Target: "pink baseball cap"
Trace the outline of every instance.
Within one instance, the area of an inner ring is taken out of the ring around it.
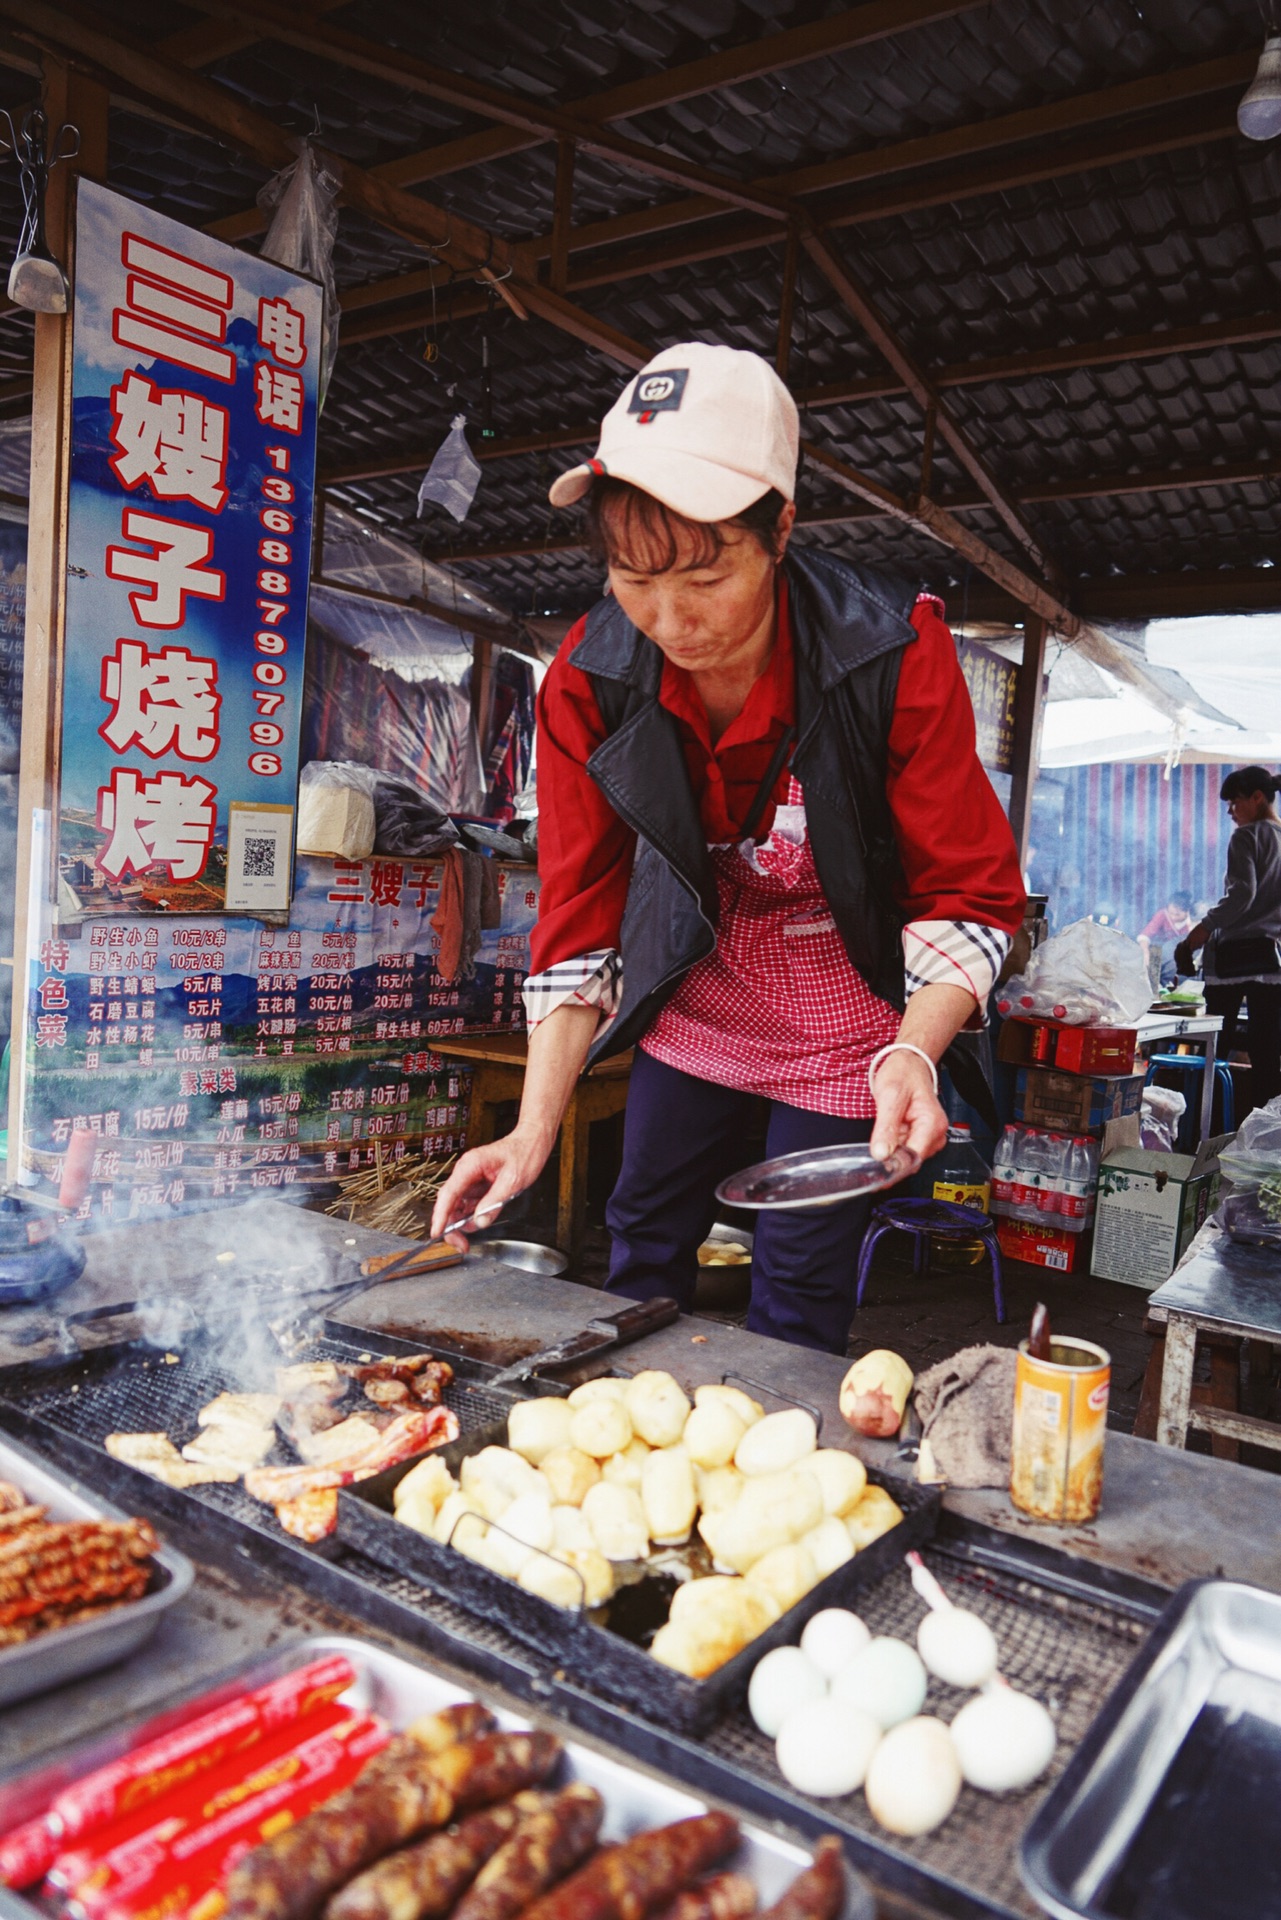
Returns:
[[[691,341],[663,349],[629,383],[602,422],[599,447],[594,458],[559,475],[548,493],[553,506],[567,507],[582,499],[598,476],[631,483],[692,522],[732,520],[773,488],[788,502],[794,498],[799,444],[798,412],[790,393],[768,362],[753,352]]]

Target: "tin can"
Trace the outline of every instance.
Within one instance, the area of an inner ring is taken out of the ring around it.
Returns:
[[[1025,1340],[1018,1349],[1014,1404],[1010,1491],[1013,1504],[1038,1519],[1075,1525],[1095,1518],[1101,1505],[1107,1406],[1110,1380],[1110,1355],[1098,1345],[1080,1338],[1053,1338],[1049,1361],[1032,1358]]]

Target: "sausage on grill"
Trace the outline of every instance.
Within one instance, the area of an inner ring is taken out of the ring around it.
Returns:
[[[780,1899],[761,1916],[761,1920],[837,1920],[845,1901],[846,1887],[843,1846],[838,1838],[828,1835],[819,1841],[812,1864],[798,1876]]]
[[[638,1920],[673,1898],[685,1886],[732,1851],[739,1839],[738,1823],[726,1813],[707,1812],[637,1836],[624,1843],[605,1850],[527,1909],[524,1920]]]
[[[487,1735],[428,1755],[412,1736],[399,1736],[366,1768],[352,1786],[247,1855],[228,1878],[226,1920],[310,1920],[338,1888],[383,1855],[448,1822],[459,1808],[478,1806],[507,1797],[546,1778],[560,1757],[560,1743],[548,1734]]]
[[[755,1913],[757,1905],[757,1891],[750,1878],[741,1873],[728,1872],[715,1876],[680,1893],[656,1915],[655,1920],[747,1920]]]
[[[533,1804],[546,1804],[544,1795],[523,1794],[504,1804],[470,1815],[455,1828],[396,1852],[356,1876],[329,1901],[324,1920],[443,1920],[483,1866],[503,1846]]]
[[[604,1803],[598,1791],[582,1783],[572,1784],[553,1798],[549,1804],[522,1821],[510,1839],[486,1865],[456,1910],[454,1920],[512,1920],[536,1897],[554,1885],[582,1861],[595,1845],[604,1815]]]

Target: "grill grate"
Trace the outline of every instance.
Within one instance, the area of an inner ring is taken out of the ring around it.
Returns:
[[[1117,1607],[1065,1597],[1036,1582],[993,1573],[949,1557],[945,1549],[926,1547],[924,1556],[951,1596],[985,1617],[997,1635],[1005,1677],[1049,1706],[1061,1736],[1049,1774],[1024,1792],[997,1797],[964,1789],[957,1809],[941,1829],[919,1840],[888,1840],[873,1823],[861,1794],[834,1800],[802,1802],[823,1825],[891,1844],[925,1873],[944,1876],[1005,1912],[1030,1916],[1039,1912],[1022,1887],[1017,1868],[1018,1839],[1149,1629]],[[0,1391],[33,1420],[98,1445],[113,1430],[167,1430],[177,1439],[195,1430],[197,1409],[217,1393],[238,1384],[219,1357],[194,1348],[169,1365],[156,1353],[131,1354],[106,1366],[91,1360],[47,1376],[0,1382]],[[409,1576],[384,1568],[355,1549],[336,1542],[325,1549],[325,1559],[408,1615],[428,1616],[484,1666],[487,1655],[527,1670],[529,1651],[500,1626],[470,1614]],[[740,1708],[724,1717],[699,1743],[670,1739],[660,1763],[680,1771],[698,1788],[702,1754],[798,1802],[777,1771],[772,1747]],[[858,1609],[872,1631],[913,1640],[925,1610],[903,1570],[897,1569],[861,1594]],[[464,1379],[455,1382],[446,1395],[465,1431],[507,1415],[512,1397]],[[210,1485],[183,1494],[261,1532],[275,1523],[269,1509],[249,1499],[238,1486]],[[932,1679],[925,1709],[949,1722],[968,1696]],[[307,1351],[306,1358],[352,1360],[362,1353],[357,1347],[325,1339]]]
[[[239,1391],[245,1382],[230,1370],[224,1354],[195,1343],[171,1361],[155,1351],[127,1354],[105,1368],[92,1358],[59,1371],[43,1386],[38,1378],[16,1391],[6,1382],[1,1390],[32,1418],[101,1447],[108,1433],[120,1431],[165,1431],[179,1444],[196,1434],[198,1410],[222,1391]],[[443,1395],[465,1431],[507,1417],[512,1396],[467,1379],[455,1379]],[[277,1526],[270,1509],[246,1494],[240,1485],[212,1483],[185,1490],[183,1496],[257,1529]],[[353,1361],[375,1357],[371,1351],[325,1338],[308,1346],[298,1358],[304,1361]],[[295,1464],[298,1455],[281,1440],[268,1458],[271,1464]]]
[[[1101,1605],[1067,1599],[1035,1584],[964,1567],[938,1549],[926,1548],[923,1557],[954,1600],[984,1617],[997,1637],[1003,1674],[1013,1686],[1040,1699],[1053,1714],[1060,1738],[1050,1771],[1026,1791],[995,1796],[964,1787],[956,1810],[942,1827],[920,1839],[889,1842],[929,1872],[945,1875],[1019,1914],[1036,1915],[1040,1911],[1022,1886],[1017,1867],[1018,1844],[1023,1830],[1145,1637],[1149,1627]],[[904,1571],[888,1577],[869,1591],[858,1609],[872,1632],[913,1641],[926,1609]],[[782,1786],[772,1746],[741,1709],[726,1718],[706,1739],[708,1750],[729,1763]],[[885,1841],[860,1793],[838,1799],[805,1801],[818,1814]],[[931,1678],[924,1710],[949,1722],[972,1695]]]

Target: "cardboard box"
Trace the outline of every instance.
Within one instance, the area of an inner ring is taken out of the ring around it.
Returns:
[[[1043,1227],[1036,1223],[997,1217],[995,1223],[998,1243],[1004,1257],[1064,1273],[1082,1270],[1086,1264],[1090,1237],[1089,1232],[1071,1233],[1057,1228]]]
[[[1100,1166],[1091,1274],[1152,1291],[1170,1277],[1183,1251],[1217,1201],[1220,1180],[1218,1154],[1231,1137],[1226,1135],[1203,1143],[1195,1156],[1165,1153],[1130,1146],[1111,1153]]]
[[[1138,1148],[1141,1144],[1141,1121],[1139,1112],[1107,1122],[1100,1136],[1101,1163],[1112,1157],[1118,1149],[1131,1147]]]
[[[1122,1076],[1084,1076],[1056,1070],[1029,1067],[1018,1070],[1013,1112],[1016,1120],[1052,1132],[1101,1135],[1109,1122],[1139,1113],[1145,1080],[1144,1073]]]
[[[1060,1071],[1091,1075],[1124,1076],[1133,1072],[1137,1037],[1137,1030],[1071,1026],[1058,1023],[1009,1018],[1002,1024],[997,1045],[997,1059],[1010,1064],[1056,1068]]]

